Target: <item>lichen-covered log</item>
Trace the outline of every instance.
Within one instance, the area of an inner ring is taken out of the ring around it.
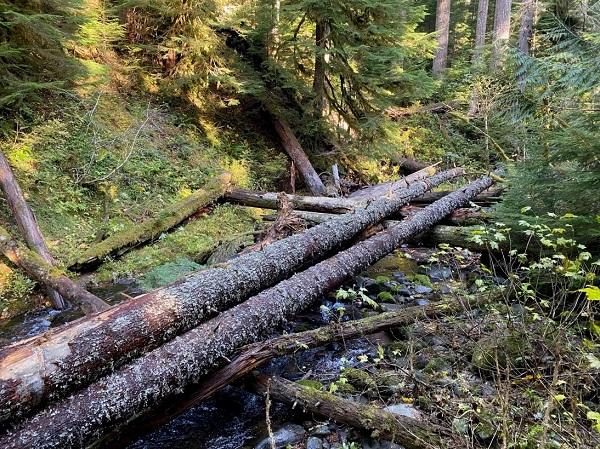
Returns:
[[[192,328],[205,319],[272,285],[311,263],[320,260],[333,250],[345,244],[365,229],[397,211],[409,201],[433,187],[463,173],[456,169],[437,174],[427,180],[419,181],[393,198],[374,201],[369,206],[274,243],[260,251],[243,255],[221,266],[193,274],[173,284],[127,301],[88,319],[80,320],[49,331],[37,337],[8,347],[0,351],[0,422],[17,419],[47,401],[67,394],[77,388],[86,385],[129,360]]]
[[[359,202],[343,198],[337,198],[317,196],[317,197],[287,194],[288,200],[294,210],[303,210],[319,212],[338,213],[344,213],[351,212],[361,206]],[[233,203],[245,206],[269,209],[277,209],[277,199],[278,193],[270,192],[258,192],[242,189],[232,189],[223,195],[223,200]]]
[[[432,175],[436,172],[436,164],[424,168],[418,171],[408,175],[397,181],[388,182],[366,187],[356,191],[349,195],[349,198],[356,200],[367,200],[393,194],[395,191],[406,188],[414,181],[424,179]]]
[[[70,261],[67,265],[70,269],[78,270],[101,263],[104,258],[111,255],[121,255],[133,247],[158,237],[163,233],[183,222],[201,208],[221,197],[230,186],[231,176],[226,173],[211,180],[203,188],[196,191],[187,197],[167,207],[157,217],[144,221],[125,230],[111,236],[99,243],[92,245],[74,260]]]
[[[255,387],[259,392],[267,393],[273,399],[301,406],[304,410],[312,412],[350,426],[368,431],[378,438],[395,442],[408,449],[435,449],[450,447],[450,442],[448,438],[451,434],[451,430],[429,422],[394,414],[375,406],[344,399],[328,392],[305,386],[277,377],[268,378],[258,377],[255,383]]]
[[[479,195],[472,199],[472,202],[479,205],[488,205],[496,203],[500,200],[500,196],[502,192],[503,188],[496,188],[494,189],[490,189],[483,192]],[[437,200],[451,192],[449,191],[437,191],[435,192],[429,192],[415,199],[412,203],[421,204],[429,204]]]
[[[411,323],[422,318],[433,318],[448,315],[466,310],[472,310],[501,297],[501,290],[494,290],[471,297],[462,295],[424,306],[413,306],[394,312],[383,313],[367,318],[324,326],[316,329],[292,334],[287,334],[243,347],[241,353],[230,363],[212,374],[205,380],[171,401],[165,406],[137,416],[121,428],[107,435],[95,449],[109,449],[125,447],[128,443],[140,436],[158,428],[228,385],[256,370],[275,357],[293,354],[300,350],[324,346],[335,341],[347,341],[357,337],[366,336],[387,329]]]
[[[43,285],[57,291],[63,297],[81,307],[86,314],[107,310],[110,306],[105,302],[68,278],[62,271],[47,262],[39,255],[13,239],[11,235],[4,228],[0,227],[0,251],[13,263],[24,270],[29,276]]]
[[[0,151],[0,186],[3,191],[14,218],[24,239],[28,246],[50,265],[54,265],[55,261],[46,245],[45,241],[32,211],[26,201],[22,191],[3,152]],[[59,293],[52,289],[48,289],[47,293],[54,307],[58,309],[62,309],[67,306]]]
[[[289,125],[279,118],[273,117],[272,122],[285,150],[301,174],[305,183],[309,190],[313,195],[322,196],[326,194],[326,189],[317,172],[316,172]]]
[[[475,195],[492,184],[492,179],[486,176],[436,202],[401,223],[353,246],[285,280],[189,331],[56,404],[52,404],[32,418],[23,421],[0,438],[0,446],[9,449],[22,449],[34,447],[41,449],[58,448],[62,449],[86,447],[98,440],[116,426],[149,409],[159,406],[187,387],[196,383],[213,367],[230,357],[236,349],[255,340],[315,302],[325,293],[338,287],[349,277],[357,274],[395,249],[400,243],[430,227],[453,210],[466,204]]]

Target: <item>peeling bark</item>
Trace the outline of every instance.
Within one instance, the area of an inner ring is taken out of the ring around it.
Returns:
[[[0,438],[0,446],[9,449],[35,448],[40,449],[58,448],[63,449],[86,447],[98,440],[116,426],[145,411],[159,406],[198,381],[212,368],[219,365],[241,347],[258,339],[318,300],[326,293],[338,287],[348,278],[361,272],[367,267],[391,252],[405,240],[426,230],[453,210],[468,203],[471,198],[493,184],[492,177],[485,176],[463,188],[452,193],[400,223],[331,257],[287,279],[191,330],[58,403],[51,405],[33,417],[24,421]],[[345,215],[334,221],[350,216]]]
[[[230,186],[231,178],[230,174],[224,174],[212,180],[202,189],[196,191],[186,198],[171,205],[162,211],[156,218],[145,221],[121,232],[116,233],[103,241],[90,247],[74,260],[66,264],[69,268],[77,270],[101,263],[104,258],[111,255],[121,255],[136,245],[149,241],[181,223],[203,207],[219,198]]]
[[[367,200],[390,195],[399,190],[407,188],[412,183],[418,180],[424,179],[436,173],[436,164],[434,164],[409,175],[408,175],[397,181],[383,183],[361,189],[356,191],[349,195],[349,198],[356,200]]]
[[[48,287],[56,291],[65,298],[80,306],[86,314],[107,310],[110,306],[102,300],[74,282],[69,278],[60,270],[46,262],[41,256],[22,245],[11,237],[10,235],[4,228],[0,227],[0,250],[12,263],[21,268],[30,276],[35,280]]]
[[[317,172],[316,172],[289,125],[279,118],[273,117],[273,124],[285,150],[295,165],[302,175],[303,179],[309,190],[313,195],[322,196],[326,194],[326,189]]]
[[[47,401],[62,397],[77,388],[88,384],[133,358],[154,348],[197,325],[211,316],[272,285],[311,263],[320,260],[333,250],[345,244],[365,229],[397,211],[415,197],[421,195],[431,188],[462,174],[463,170],[455,169],[437,174],[426,180],[418,181],[394,197],[374,201],[368,206],[267,246],[264,250],[240,256],[221,266],[193,274],[173,284],[127,301],[88,319],[79,320],[49,331],[37,337],[17,343],[0,351],[0,422],[19,419]]]
[[[259,391],[264,393],[268,392],[271,398],[284,402],[300,405],[305,410],[330,418],[339,423],[347,424],[353,427],[366,430],[376,435],[378,439],[393,441],[408,449],[420,449],[447,448],[451,446],[450,441],[444,439],[452,434],[451,430],[432,423],[394,414],[375,406],[341,398],[330,393],[305,386],[277,377],[268,378],[260,377],[255,381],[255,388]]]
[[[3,152],[0,151],[0,186],[12,211],[13,216],[25,241],[29,247],[38,254],[45,261],[51,265],[55,265],[55,261],[46,245],[45,241],[32,211],[26,201],[22,191]],[[54,290],[50,289],[47,292],[54,307],[58,309],[62,309],[67,306],[59,293]]]

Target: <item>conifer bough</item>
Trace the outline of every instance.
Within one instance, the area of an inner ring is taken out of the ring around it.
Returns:
[[[452,169],[414,183],[407,189],[390,198],[384,198],[374,201],[366,207],[270,245],[263,250],[238,257],[225,266],[198,272],[172,284],[127,301],[95,316],[70,323],[23,342],[18,342],[0,351],[0,423],[20,418],[49,400],[63,397],[77,388],[88,384],[131,359],[151,350],[209,318],[217,311],[226,309],[288,277],[296,271],[325,257],[329,252],[342,246],[365,229],[399,210],[413,198],[440,184],[464,173],[463,169]]]
[[[50,406],[33,417],[24,421],[0,438],[0,446],[9,449],[63,449],[87,447],[120,424],[145,411],[159,406],[201,379],[210,369],[221,364],[237,349],[258,339],[266,333],[317,301],[326,293],[338,287],[349,277],[357,274],[392,251],[405,240],[424,231],[455,209],[468,203],[471,198],[494,182],[490,177],[486,176],[440,200],[393,227],[353,246],[287,279],[191,330],[64,400]]]

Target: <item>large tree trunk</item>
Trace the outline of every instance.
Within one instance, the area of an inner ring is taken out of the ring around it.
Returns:
[[[474,64],[478,63],[481,58],[484,46],[485,46],[485,41],[487,29],[487,21],[489,4],[489,0],[479,0],[478,5],[475,39],[474,51],[473,56],[473,62]]]
[[[273,358],[293,354],[301,350],[324,346],[335,341],[348,341],[352,339],[370,335],[391,328],[412,323],[421,318],[431,319],[442,316],[447,316],[465,310],[472,310],[499,298],[501,292],[496,290],[479,295],[472,299],[460,296],[424,306],[413,306],[394,312],[388,312],[362,319],[320,327],[316,329],[292,334],[288,334],[246,346],[234,360],[221,369],[210,374],[207,379],[172,400],[165,406],[137,416],[124,427],[107,435],[95,449],[115,449],[125,447],[140,436],[155,430],[204,400],[210,397],[226,386],[235,382],[261,367]]]
[[[7,201],[11,209],[15,220],[24,239],[28,246],[50,265],[54,265],[55,261],[46,245],[34,215],[26,201],[24,196],[8,162],[3,153],[0,150],[0,185],[5,195]],[[58,309],[62,309],[67,306],[59,293],[52,289],[48,289],[47,293],[54,307]]]
[[[171,205],[159,213],[157,217],[140,223],[113,235],[99,243],[93,245],[72,261],[67,264],[69,268],[80,270],[92,266],[100,264],[105,257],[123,254],[135,246],[159,237],[163,233],[183,222],[200,209],[222,196],[230,186],[231,176],[227,173],[212,180],[202,189],[196,191],[186,198]]]
[[[320,19],[316,21],[315,38],[315,64],[313,82],[313,87],[315,112],[317,116],[322,117],[327,109],[326,85],[326,74],[328,59],[327,49],[330,31],[330,25],[328,21]]]
[[[407,188],[410,184],[418,180],[424,179],[432,175],[436,172],[435,164],[422,169],[416,172],[406,176],[397,181],[388,182],[364,188],[356,191],[349,195],[349,198],[356,200],[368,200],[385,196],[393,195],[397,191]]]
[[[449,37],[450,14],[451,4],[451,0],[437,0],[435,29],[437,34],[437,42],[438,46],[436,54],[433,61],[432,72],[435,75],[440,75],[447,66],[448,45]]]
[[[11,237],[8,232],[0,226],[0,251],[13,263],[21,268],[31,277],[42,284],[56,291],[65,298],[80,306],[88,314],[107,310],[110,306],[102,300],[74,282],[58,269],[47,262],[39,255],[25,247]]]
[[[59,448],[63,449],[86,447],[126,420],[148,409],[157,407],[200,379],[209,370],[231,356],[236,349],[257,339],[321,298],[323,294],[338,287],[349,277],[358,274],[367,267],[391,252],[407,239],[426,230],[453,210],[468,203],[470,199],[493,183],[492,178],[486,176],[436,202],[398,225],[390,228],[301,272],[193,329],[60,402],[50,406],[32,418],[24,421],[0,438],[0,446],[9,449],[36,448],[40,449]],[[117,334],[120,340],[128,340],[123,335]],[[129,323],[120,322],[122,330]],[[10,403],[2,401],[3,408]]]
[[[365,229],[399,210],[413,198],[424,193],[432,187],[462,174],[462,170],[454,169],[434,175],[430,179],[417,182],[394,198],[377,200],[366,207],[270,245],[261,251],[241,256],[222,266],[196,273],[168,286],[127,301],[91,318],[74,322],[48,332],[38,337],[5,348],[0,355],[0,422],[18,418],[34,409],[49,399],[63,396],[77,388],[86,385],[132,358],[152,349],[199,324],[219,310],[223,310],[287,277],[312,262],[320,260],[333,250],[339,248]]]
[[[267,379],[263,377],[258,379],[254,386],[257,390],[269,395],[273,399],[301,406],[304,410],[318,414],[331,419],[339,423],[347,424],[353,427],[376,433],[380,439],[393,441],[408,449],[450,448],[451,443],[443,437],[450,437],[451,430],[434,424],[395,414],[374,406],[344,399],[328,392],[301,385],[284,379],[275,377]]]
[[[511,12],[512,0],[497,0],[495,7],[494,26],[492,42],[492,52],[490,65],[493,70],[500,68],[504,62],[506,50],[510,36]]]
[[[305,183],[312,195],[321,196],[326,195],[326,188],[305,153],[289,125],[282,120],[274,117],[273,124],[285,150],[295,165],[302,175]]]
[[[525,0],[521,9],[521,19],[519,31],[518,46],[521,53],[525,56],[529,56],[530,52],[530,41],[533,34],[533,30],[535,10],[535,5],[534,0]],[[524,92],[526,74],[522,69],[518,75],[518,85],[521,92]]]

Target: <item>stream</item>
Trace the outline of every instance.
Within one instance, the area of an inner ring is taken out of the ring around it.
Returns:
[[[147,435],[130,444],[126,449],[214,449],[263,448],[266,434],[265,404],[263,399],[234,385],[222,390],[212,398],[198,405]],[[348,342],[331,344],[326,347],[303,351],[291,356],[280,357],[273,360],[261,370],[266,373],[279,375],[294,381],[309,377],[325,382],[336,380],[342,366],[352,366],[358,363],[357,358],[366,354],[375,357],[377,350],[377,343],[368,338],[360,338]],[[429,296],[437,294],[429,287],[422,285],[412,277],[418,270],[417,263],[398,252],[383,259],[361,275],[348,282],[344,288],[363,289],[372,299],[377,299],[378,283],[390,284],[398,293],[393,303],[384,305],[383,310],[397,310],[402,307],[429,302]],[[339,300],[332,294],[285,326],[286,332],[298,332],[327,324],[335,320],[346,320],[360,318],[375,312],[364,304]],[[82,316],[77,310],[60,312],[50,309],[44,309],[23,317],[12,319],[0,325],[0,345],[39,334],[49,329]],[[89,290],[114,305],[130,296],[140,295],[142,291],[134,280],[126,280]],[[284,405],[274,403],[271,408],[271,418],[273,429],[285,428],[299,431],[304,418],[300,412]],[[336,439],[342,441],[346,438],[344,428],[330,425],[326,432],[337,432]],[[442,267],[441,272],[451,271]]]

